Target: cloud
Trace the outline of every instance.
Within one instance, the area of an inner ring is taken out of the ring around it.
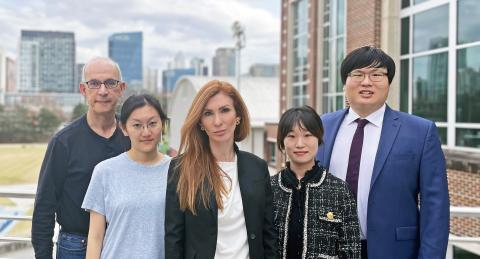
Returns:
[[[160,1],[148,0],[123,0],[119,1],[107,0],[95,1],[91,0],[77,1],[69,0],[61,1],[45,0],[41,1],[27,0],[22,2],[12,1],[1,1],[0,6],[0,44],[11,56],[16,54],[21,29],[71,31],[75,32],[77,51],[77,63],[86,62],[91,56],[107,55],[108,38],[111,34],[119,32],[142,31],[144,40],[144,65],[150,67],[165,68],[168,61],[173,59],[174,53],[182,51],[187,59],[195,56],[206,59],[209,64],[216,48],[234,46],[230,25],[238,19],[245,27],[247,46],[242,52],[242,71],[245,72],[252,63],[279,63],[280,19],[278,13],[280,3],[276,1],[256,0],[198,0],[194,1],[184,0],[164,0]]]

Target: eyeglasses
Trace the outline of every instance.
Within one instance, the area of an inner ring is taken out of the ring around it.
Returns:
[[[352,72],[348,73],[348,75],[351,79],[352,81],[357,82],[362,82],[365,78],[366,75],[368,75],[370,81],[374,82],[378,82],[382,81],[385,76],[389,74],[388,73],[380,72],[374,72],[366,74],[366,73],[355,71],[357,72]]]
[[[103,83],[107,89],[112,89],[117,87],[120,82],[119,80],[112,79],[108,79],[104,81],[102,81],[104,82],[94,79],[91,80],[86,82],[85,83],[89,89],[99,89]]]
[[[151,131],[157,130],[161,128],[161,123],[157,121],[151,121],[145,124],[137,123],[131,124],[131,127],[134,131],[139,132],[144,131],[142,130],[147,129]]]

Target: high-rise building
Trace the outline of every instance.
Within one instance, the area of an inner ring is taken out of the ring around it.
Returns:
[[[78,64],[75,64],[74,82],[74,92],[79,92],[79,84],[81,83],[82,77],[83,68],[85,64],[81,63],[77,63]]]
[[[213,76],[235,76],[236,70],[236,53],[235,48],[218,48],[216,51],[212,61],[212,72]]]
[[[249,74],[254,77],[278,77],[279,75],[279,65],[277,64],[253,64],[249,69]]]
[[[204,59],[195,57],[191,59],[190,63],[190,67],[194,69],[195,73],[194,75],[201,76],[208,76],[208,66],[205,64]]]
[[[16,64],[15,60],[8,57],[6,59],[6,93],[10,93],[15,92],[17,91],[16,82],[16,73],[17,69],[16,68]]]
[[[143,36],[142,32],[129,32],[127,33],[116,33],[110,36],[108,40],[108,52],[111,59],[118,63],[122,72],[122,78],[128,85],[128,89],[134,91],[138,91],[142,89],[143,63]]]
[[[144,86],[143,87],[144,89],[151,93],[157,93],[158,91],[157,86],[158,88],[158,69],[152,68],[147,67],[144,71],[143,82]]]
[[[2,48],[0,48],[0,103],[2,106],[5,102],[6,84],[6,57]]]
[[[73,92],[74,86],[75,45],[74,32],[44,31],[36,31],[22,30],[21,35],[18,59],[19,65],[18,90],[24,92],[59,92],[66,93]]]

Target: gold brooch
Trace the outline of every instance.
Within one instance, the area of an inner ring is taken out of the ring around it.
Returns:
[[[333,212],[328,212],[326,215],[329,220],[333,220],[334,219],[334,215]]]

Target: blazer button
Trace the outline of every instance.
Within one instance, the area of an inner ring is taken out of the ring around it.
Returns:
[[[250,234],[250,239],[254,240],[256,237],[256,235],[254,234]]]

